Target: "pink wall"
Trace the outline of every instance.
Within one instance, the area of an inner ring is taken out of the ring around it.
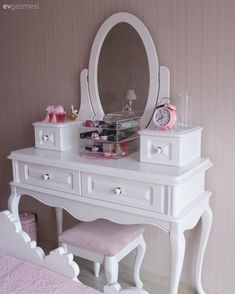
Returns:
[[[206,254],[204,272],[204,283],[207,288],[223,294],[231,294],[233,290],[233,278],[235,266],[234,246],[235,242],[235,188],[233,175],[235,175],[234,138],[235,118],[234,120],[235,66],[235,0],[229,0],[107,0],[56,0],[38,1],[40,8],[34,11],[25,10],[13,11],[4,10],[0,4],[0,93],[1,97],[0,118],[1,145],[0,150],[0,209],[7,208],[7,199],[10,192],[8,184],[11,178],[11,163],[5,158],[12,150],[34,145],[32,122],[42,119],[46,105],[63,103],[67,108],[71,103],[79,107],[79,72],[88,65],[89,52],[96,32],[103,21],[113,13],[120,11],[131,12],[142,20],[149,29],[157,48],[160,63],[169,67],[171,71],[171,92],[173,96],[186,89],[192,93],[193,122],[204,127],[202,152],[211,158],[214,164],[207,177],[207,189],[212,191],[214,196],[211,202],[214,213],[214,222]],[[148,244],[148,251],[144,264],[144,270],[163,276],[169,276],[169,249],[167,237],[156,229],[148,226],[146,237]],[[26,197],[21,205],[26,209],[30,209],[38,213],[40,221],[39,233],[46,238],[56,237],[55,228],[54,211]],[[187,234],[188,247],[182,278],[183,282],[190,282],[191,278],[190,274],[192,254],[200,225],[195,231]]]

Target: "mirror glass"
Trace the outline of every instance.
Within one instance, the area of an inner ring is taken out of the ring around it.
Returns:
[[[113,27],[107,35],[102,46],[98,62],[98,89],[101,103],[105,114],[117,112],[131,108],[132,111],[139,113],[143,113],[147,102],[149,87],[149,69],[148,60],[144,45],[141,38],[135,29],[127,23],[119,23]]]

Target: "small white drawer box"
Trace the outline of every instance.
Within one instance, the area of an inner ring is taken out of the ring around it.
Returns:
[[[195,159],[201,156],[201,136],[202,128],[198,127],[185,128],[177,127],[169,131],[165,131],[153,129],[145,129],[139,132],[140,136],[140,161],[144,162],[176,166],[183,166]]]
[[[78,121],[73,121],[69,122],[57,123],[52,123],[38,122],[34,123],[35,139],[35,144],[37,148],[47,149],[60,151],[64,151],[69,150],[73,148],[78,147],[79,141],[79,127],[81,123]]]

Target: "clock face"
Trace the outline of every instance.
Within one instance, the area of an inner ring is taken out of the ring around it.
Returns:
[[[170,119],[170,111],[169,113],[168,109],[164,108],[160,108],[156,110],[154,116],[154,121],[157,126],[165,126],[169,123]]]

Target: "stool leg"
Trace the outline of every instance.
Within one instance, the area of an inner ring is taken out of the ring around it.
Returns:
[[[118,274],[119,264],[115,256],[111,257],[105,257],[104,260],[104,265],[105,273],[108,286],[110,284],[117,283],[118,278]]]
[[[135,283],[138,288],[142,288],[143,286],[143,284],[141,280],[140,279],[140,268],[142,264],[145,255],[146,249],[146,244],[142,234],[140,243],[137,248],[136,250],[137,250],[134,267],[134,279]]]
[[[96,262],[94,262],[94,273],[97,278],[99,277],[100,267],[100,263]]]

